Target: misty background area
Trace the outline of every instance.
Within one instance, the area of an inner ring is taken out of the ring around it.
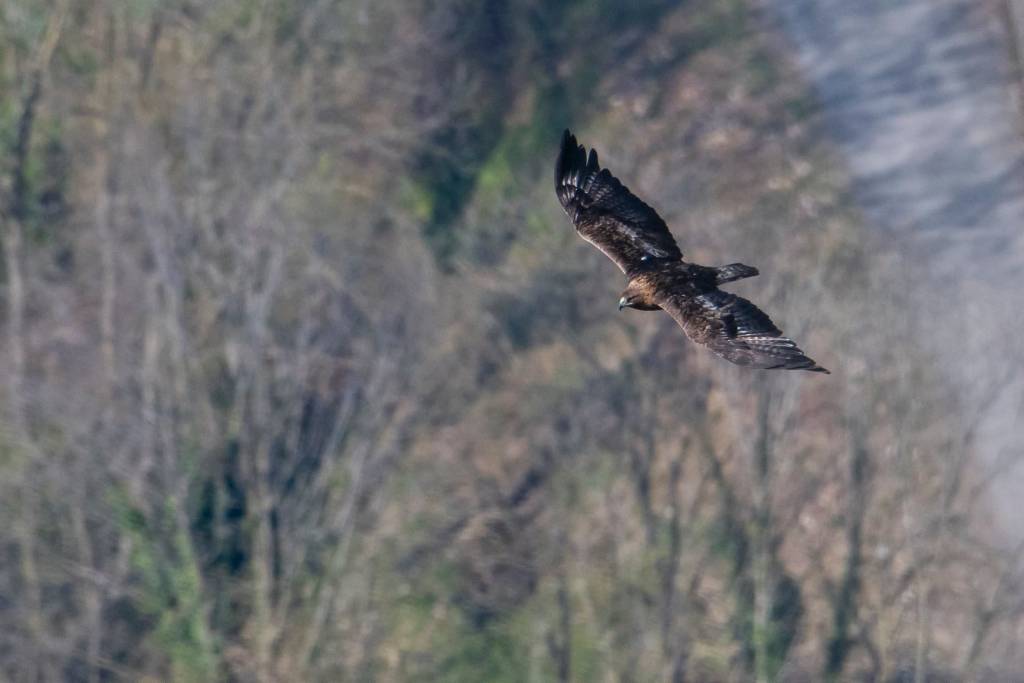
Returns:
[[[212,0],[7,0],[0,16],[0,681],[903,681],[1016,680],[1024,670],[1024,467],[1024,317],[1024,113],[1016,0],[567,0]],[[669,223],[688,261],[756,265],[761,276],[726,286],[763,309],[832,375],[742,370],[689,342],[667,314],[616,310],[624,280],[612,262],[576,236],[555,197],[551,174],[565,127]]]

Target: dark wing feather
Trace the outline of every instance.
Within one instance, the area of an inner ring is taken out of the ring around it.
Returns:
[[[555,169],[555,189],[560,202],[581,236],[596,246],[617,264],[623,272],[629,273],[647,259],[664,259],[681,260],[683,256],[664,221],[652,208],[636,197],[606,169],[600,168],[596,151],[587,152],[566,129]]]
[[[675,319],[690,339],[709,348],[717,354],[738,365],[764,369],[800,369],[829,374],[827,370],[819,366],[778,329],[767,315],[748,300],[717,289],[697,294],[678,288],[667,287],[658,292],[655,297],[656,302]]]

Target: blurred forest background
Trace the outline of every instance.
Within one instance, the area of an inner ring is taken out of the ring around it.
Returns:
[[[993,487],[1016,461],[1012,449],[991,453],[978,438],[980,421],[1021,368],[1011,362],[969,403],[921,332],[932,309],[914,302],[913,282],[928,268],[862,219],[814,98],[780,39],[749,0],[568,0],[147,1],[7,0],[0,10],[0,216],[2,220],[0,458],[0,679],[14,681],[629,681],[1005,680],[1024,670],[1024,546],[1001,518]],[[665,216],[690,260],[755,264],[763,275],[731,288],[755,300],[833,376],[744,372],[687,342],[668,316],[615,311],[622,278],[607,259],[577,238],[554,197],[551,178],[558,139],[571,126],[619,177]]]

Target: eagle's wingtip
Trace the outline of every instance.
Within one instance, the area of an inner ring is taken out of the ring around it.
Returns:
[[[578,144],[575,137],[570,130],[571,129],[565,128],[561,140],[560,148],[563,154],[565,154],[566,150],[573,151]]]
[[[556,189],[560,187],[564,183],[566,178],[575,168],[577,164],[575,156],[579,147],[575,137],[567,127],[563,133],[558,157],[556,161],[554,178]]]

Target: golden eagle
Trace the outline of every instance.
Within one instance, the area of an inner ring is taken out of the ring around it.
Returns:
[[[628,307],[644,310],[664,310],[679,324],[690,339],[705,346],[732,363],[762,369],[796,369],[829,373],[804,354],[791,339],[784,337],[768,316],[749,301],[718,289],[721,284],[758,275],[758,269],[739,263],[716,267],[686,263],[664,220],[650,207],[635,196],[607,170],[600,167],[596,150],[588,153],[566,129],[555,168],[555,187],[558,199],[580,235],[616,263],[628,278],[628,284],[619,301],[619,308]]]

